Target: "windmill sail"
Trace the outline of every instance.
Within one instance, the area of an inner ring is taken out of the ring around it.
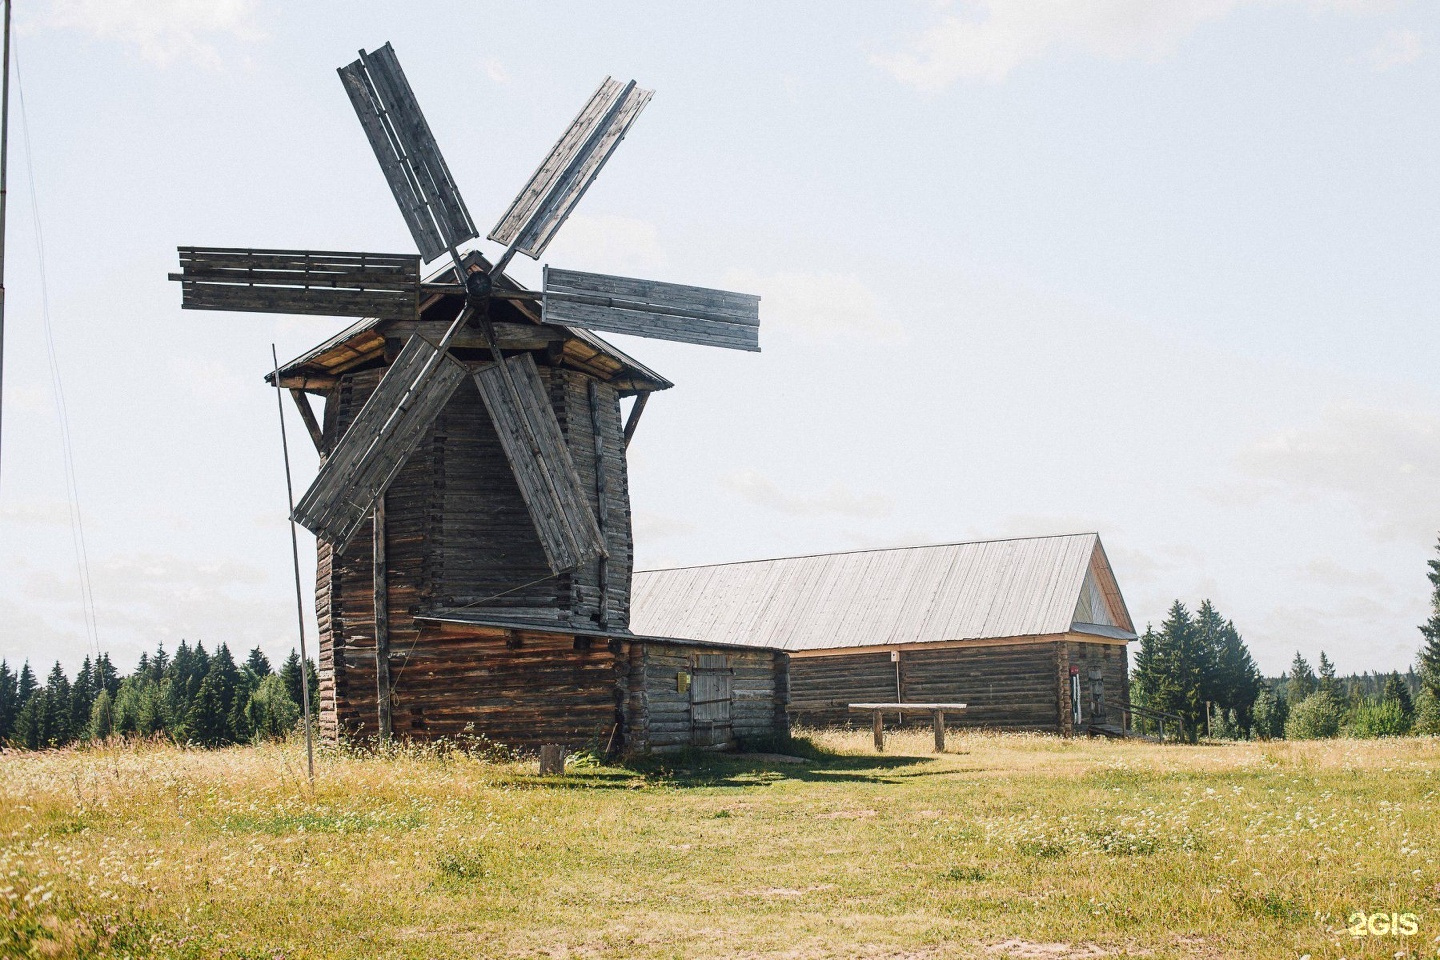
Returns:
[[[410,320],[417,318],[420,288],[420,264],[418,256],[377,253],[261,250],[235,248],[179,247],[181,273],[169,277],[182,283],[182,308]]]
[[[489,364],[474,376],[553,572],[558,573],[575,568],[604,552],[603,541],[532,356],[527,353],[506,360],[515,389],[513,396],[498,364]]]
[[[514,244],[519,253],[538,259],[625,134],[653,95],[653,91],[638,89],[633,81],[624,84],[607,77],[539,167],[488,236],[491,240],[508,245]]]
[[[323,462],[316,479],[294,510],[294,519],[339,550],[354,536],[466,374],[463,366],[442,356],[435,347],[419,335],[412,335],[335,448]]]
[[[714,289],[558,269],[547,267],[544,274],[542,314],[544,322],[632,335],[759,352],[759,296]]]
[[[389,42],[384,46],[342,68],[338,72],[419,250],[427,261],[435,260],[448,250],[478,235],[436,142]]]

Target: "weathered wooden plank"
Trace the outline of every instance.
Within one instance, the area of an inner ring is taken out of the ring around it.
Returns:
[[[387,572],[385,498],[383,494],[376,501],[373,511],[373,608],[374,614],[376,685],[378,735],[383,742],[389,740],[391,735],[391,701],[389,611]]]
[[[490,239],[516,248],[521,253],[537,259],[654,93],[638,89],[633,81],[623,84],[607,77],[563,134],[489,234]]]
[[[386,45],[340,69],[339,74],[414,239],[427,262],[478,234],[390,44]]]
[[[316,417],[307,395],[303,390],[291,389],[290,394],[300,413],[303,422],[317,451],[324,455],[324,444],[323,431]]]
[[[759,297],[696,287],[546,268],[542,312],[545,322],[627,334],[758,352]]]
[[[609,509],[606,473],[604,433],[602,429],[599,393],[597,383],[591,379],[588,383],[587,396],[593,437],[595,486],[597,506],[596,517],[599,534],[603,543],[609,544]],[[597,559],[597,580],[598,600],[597,623],[602,627],[608,626],[608,557],[605,551]]]
[[[506,361],[514,388],[513,394],[498,363],[485,366],[474,377],[519,486],[552,571],[571,570],[605,550],[596,522],[588,505],[564,439],[531,356],[525,353]]]
[[[182,282],[182,307],[190,309],[268,312],[309,315],[376,317],[383,319],[415,319],[419,310],[419,257],[390,254],[278,251],[225,248],[180,247],[181,272],[170,277]]]
[[[296,507],[295,519],[317,534],[342,546],[347,544],[446,402],[464,378],[464,369],[440,356],[434,346],[418,335],[411,337],[343,437],[322,464],[318,477]]]
[[[544,293],[559,296],[591,299],[602,304],[611,299],[656,307],[656,311],[682,316],[711,317],[746,326],[760,326],[759,311],[760,296],[712,288],[547,267],[544,272]]]

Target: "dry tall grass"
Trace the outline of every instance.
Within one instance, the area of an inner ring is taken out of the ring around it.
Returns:
[[[295,744],[207,752],[144,744],[0,756],[0,956],[336,958],[407,957],[1083,957],[1113,955],[1228,957],[1435,957],[1440,950],[1439,740],[1176,747],[1003,735],[952,735],[949,753],[932,756],[928,731],[892,735],[882,757],[868,748],[868,733],[811,733],[815,759],[805,766],[703,755],[574,770],[563,779],[541,780],[527,763],[492,763],[432,749],[381,757],[322,751],[313,791],[303,775],[303,749]],[[1417,935],[1350,937],[1345,920],[1353,911],[1418,913]]]

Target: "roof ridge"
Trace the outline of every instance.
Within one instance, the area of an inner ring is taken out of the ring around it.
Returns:
[[[872,553],[878,553],[960,546],[1035,540],[1060,539],[1087,536],[1099,537],[1098,531],[1082,531],[1072,533],[1009,537],[912,545],[893,547],[863,548],[852,550],[728,561],[718,563],[696,564],[638,570],[633,571],[634,574],[683,570],[775,562],[786,560],[812,559],[822,557]]]

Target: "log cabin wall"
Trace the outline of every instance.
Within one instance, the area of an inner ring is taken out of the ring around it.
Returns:
[[[410,662],[451,655],[447,648],[428,649],[437,640],[417,627],[415,614],[434,607],[464,608],[491,616],[533,623],[624,629],[628,622],[633,547],[620,399],[617,390],[575,371],[541,367],[551,391],[552,403],[593,510],[600,514],[600,491],[605,493],[604,530],[609,555],[602,570],[599,558],[573,572],[553,577],[483,401],[468,379],[460,386],[386,493],[386,536],[391,684]],[[320,544],[316,599],[319,622],[320,728],[324,737],[372,736],[378,731],[375,655],[373,530],[368,521],[338,558],[327,544]],[[327,396],[323,444],[328,449],[342,436],[378,383],[384,370],[372,369],[343,376]],[[419,738],[438,735],[436,723],[448,731],[443,705],[413,691],[409,703],[392,705],[392,733]]]
[[[570,574],[553,577],[516,481],[479,392],[469,379],[462,382],[438,419],[430,442],[434,481],[440,493],[432,519],[432,571],[436,603],[444,607],[483,607],[488,613],[532,622],[559,621],[566,612],[570,591]],[[408,612],[392,603],[392,613]]]
[[[1107,711],[1106,723],[1118,725],[1120,721],[1120,704],[1129,701],[1128,671],[1128,649],[1126,644],[1110,642],[1075,641],[1067,644],[1067,665],[1078,667],[1081,681],[1081,733],[1091,720],[1089,672],[1092,668],[1101,670]]]
[[[328,740],[346,736],[372,736],[377,732],[374,599],[373,526],[368,520],[339,555],[323,541],[318,548],[317,609],[319,632],[320,730]],[[433,508],[438,497],[434,435],[432,428],[386,493],[386,580],[389,603],[389,636],[392,678],[398,652],[414,647],[420,632],[411,612],[432,599],[434,581],[429,576]],[[369,370],[343,377],[327,398],[325,440],[331,446],[355,418],[381,378],[382,370]],[[398,733],[406,730],[406,717],[396,715],[391,728]]]
[[[629,625],[633,547],[628,475],[619,393],[614,388],[582,373],[559,368],[549,370],[552,403],[579,477],[604,536],[608,557],[592,559],[569,576],[567,606],[571,619],[591,628],[625,629]],[[598,456],[595,425],[599,426],[599,452]],[[604,507],[599,503],[602,488],[606,497]],[[600,602],[602,580],[604,584],[604,602]]]
[[[1062,721],[1061,691],[1056,679],[1064,644],[1053,640],[1028,643],[938,645],[932,648],[908,648],[900,651],[898,689],[900,702],[965,702],[968,710],[946,720],[955,726],[1018,730],[1061,730]],[[869,724],[868,715],[850,714],[848,703],[897,701],[897,667],[888,648],[850,653],[813,656],[791,656],[789,666],[790,710],[796,722],[814,726]],[[930,723],[929,714],[916,714],[913,723]]]
[[[548,742],[604,750],[617,722],[617,691],[624,690],[625,657],[602,640],[530,631],[444,629],[426,623],[417,646],[408,658],[396,658],[392,703],[397,735],[419,740],[480,735],[498,744],[533,750]]]
[[[693,746],[724,748],[768,743],[789,733],[786,712],[786,656],[781,652],[762,649],[750,650],[644,641],[631,642],[628,658],[628,688],[625,692],[626,716],[626,751],[633,753],[665,753]],[[693,687],[681,682],[682,673],[693,683],[702,661],[721,660],[729,683],[728,734],[712,742],[708,730],[698,731],[694,720]]]

